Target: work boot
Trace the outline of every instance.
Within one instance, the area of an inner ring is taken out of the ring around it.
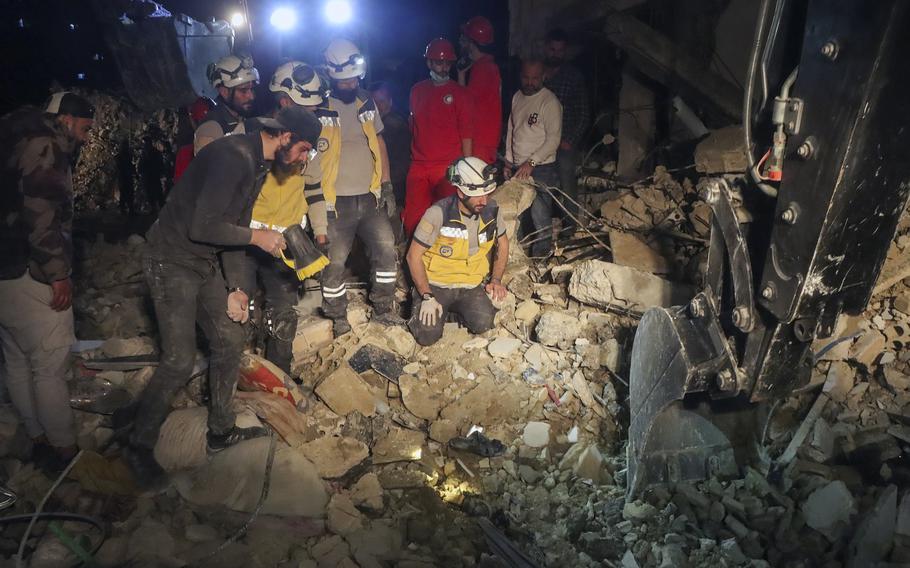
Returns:
[[[350,324],[346,318],[341,318],[337,319],[333,319],[333,332],[335,339],[349,333],[352,329]]]
[[[269,429],[262,427],[254,427],[240,428],[236,426],[224,434],[218,435],[208,431],[206,436],[207,442],[207,449],[210,454],[219,452],[229,447],[241,442],[269,435]]]
[[[393,307],[393,305],[385,306],[374,306],[371,321],[387,327],[394,326],[405,326],[405,320],[401,318]]]
[[[132,473],[136,484],[141,488],[147,490],[157,488],[166,478],[166,473],[158,463],[154,456],[154,451],[148,448],[133,446],[129,446],[124,450],[123,457],[125,461]]]

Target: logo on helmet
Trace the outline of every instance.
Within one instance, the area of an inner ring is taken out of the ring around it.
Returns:
[[[442,101],[443,99],[444,104],[448,105],[452,104],[454,99],[452,94],[447,94],[443,97]]]
[[[444,245],[440,247],[439,251],[441,256],[446,257],[450,257],[452,256],[454,251],[452,247],[447,245]]]
[[[329,141],[323,137],[318,139],[316,146],[316,150],[319,152],[324,152],[328,150],[329,146]]]

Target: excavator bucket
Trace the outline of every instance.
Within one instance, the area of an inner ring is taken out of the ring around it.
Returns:
[[[628,448],[628,497],[633,498],[649,485],[700,479],[715,475],[723,477],[736,475],[737,470],[735,452],[730,438],[713,420],[709,420],[708,403],[698,399],[698,391],[703,390],[709,378],[721,365],[715,355],[716,349],[709,335],[699,329],[699,322],[688,316],[684,307],[669,308],[653,308],[645,313],[636,332],[632,353],[630,379],[630,397],[631,417]]]
[[[129,97],[141,109],[149,111],[186,106],[202,95],[215,98],[217,94],[207,79],[207,66],[231,52],[234,38],[233,28],[225,21],[200,22],[182,14],[172,14],[154,2],[147,0],[93,0],[92,7],[104,26],[105,41],[112,53]]]

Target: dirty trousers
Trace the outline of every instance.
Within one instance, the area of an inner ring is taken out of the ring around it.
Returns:
[[[420,322],[419,314],[422,301],[415,289],[412,316],[407,324],[417,343],[423,346],[431,345],[441,338],[446,320],[450,312],[456,313],[472,335],[482,333],[492,328],[494,323],[495,309],[482,284],[472,288],[442,288],[430,284],[430,291],[443,308],[442,314],[433,326],[427,326]]]
[[[536,188],[536,196],[530,208],[530,214],[533,224],[534,230],[538,231],[532,239],[536,241],[531,246],[531,257],[545,257],[552,251],[552,229],[553,207],[553,198],[544,188]],[[560,187],[560,175],[555,163],[536,166],[533,170],[532,177],[535,183],[543,186]],[[553,192],[559,196],[558,192]]]
[[[28,435],[33,439],[45,435],[52,446],[61,447],[75,445],[74,417],[70,405],[70,397],[65,375],[71,347],[75,340],[72,308],[59,312],[49,308],[53,294],[51,286],[35,281],[27,271],[19,278],[0,281],[0,343],[2,347],[7,386],[11,401],[21,417]]]
[[[435,202],[455,193],[455,188],[446,179],[447,164],[427,164],[412,162],[408,172],[405,204],[402,214],[402,220],[406,234],[409,238],[413,233],[427,209]]]
[[[230,320],[226,314],[227,289],[217,260],[192,257],[176,257],[150,251],[143,259],[145,272],[156,314],[161,344],[161,360],[139,402],[131,443],[136,446],[153,449],[157,441],[160,428],[170,412],[174,395],[190,378],[195,363],[196,347],[196,323],[200,326],[208,341],[210,352],[208,378],[210,399],[209,403],[208,428],[214,434],[224,434],[234,426],[235,416],[231,404],[239,373],[239,364],[244,338],[242,326]]]
[[[578,219],[578,192],[577,173],[576,169],[579,164],[581,157],[577,149],[573,148],[569,150],[560,149],[557,153],[557,165],[559,173],[560,183],[560,189],[567,195],[558,194],[558,199],[566,209],[560,208],[560,216],[563,217],[563,227],[574,227],[578,224],[568,215],[570,214]]]
[[[298,317],[296,310],[300,282],[295,273],[281,261],[263,252],[256,250],[248,252],[256,258],[258,280],[264,291],[263,317],[270,321],[269,332],[265,347],[266,358],[287,373],[289,373],[293,354],[292,346],[297,327]]]
[[[376,197],[371,193],[352,196],[338,196],[335,205],[336,211],[328,213],[328,256],[330,263],[322,272],[323,313],[333,320],[346,318],[348,301],[346,285],[344,279],[345,265],[351,250],[355,236],[359,236],[365,247],[371,263],[371,285],[370,298],[375,310],[384,311],[391,307],[394,297],[397,268],[397,258],[394,233],[388,217],[383,211],[378,210]]]

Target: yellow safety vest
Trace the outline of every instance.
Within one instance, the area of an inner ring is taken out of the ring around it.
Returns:
[[[273,173],[269,172],[266,177],[259,195],[254,205],[250,227],[254,229],[269,229],[281,232],[296,224],[306,227],[306,216],[309,206],[306,200],[304,191],[308,189],[304,174],[292,175],[286,178],[282,184]],[[296,272],[298,279],[302,281],[318,272],[328,264],[328,260],[324,256],[304,267],[298,267],[293,260],[286,258],[282,253],[282,258],[286,265]]]
[[[470,255],[470,243],[468,230],[458,206],[457,196],[452,196],[437,203],[443,210],[443,224],[435,241],[423,254],[422,259],[430,284],[446,287],[473,287],[480,285],[490,271],[490,253],[497,238],[497,218],[498,206],[491,204],[482,210],[477,228],[478,251]]]
[[[334,209],[337,194],[335,185],[339,169],[341,152],[341,128],[338,112],[332,108],[332,99],[327,97],[325,105],[316,109],[315,114],[322,126],[321,134],[316,147],[320,155],[320,162],[322,170],[322,186],[325,199],[330,210]],[[369,189],[378,198],[381,188],[382,160],[374,120],[379,115],[372,98],[365,92],[361,92],[356,99],[359,106],[357,114],[374,160],[374,165]]]

